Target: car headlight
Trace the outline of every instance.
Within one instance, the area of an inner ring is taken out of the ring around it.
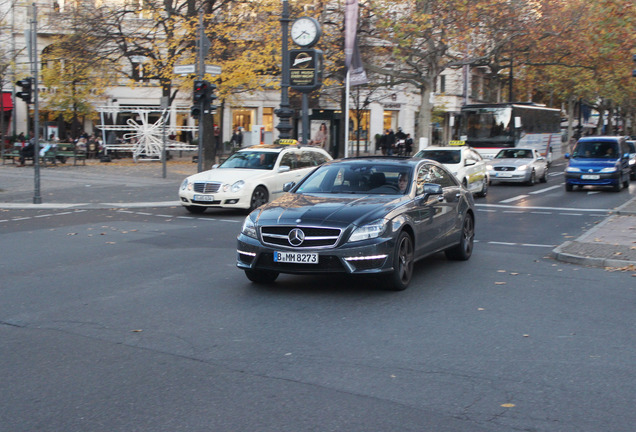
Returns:
[[[616,167],[608,167],[600,170],[601,173],[612,173],[617,171]]]
[[[192,187],[190,181],[189,183],[189,179],[186,178],[182,183],[180,187],[181,190],[185,190],[187,189],[192,190]]]
[[[245,219],[241,232],[243,234],[249,237],[256,239],[257,237],[256,227],[254,223],[248,215]]]
[[[493,165],[486,165],[486,169],[489,171],[493,171],[494,169]]]
[[[242,189],[244,186],[246,181],[240,180],[236,182],[231,186],[231,191],[235,193]]]
[[[528,166],[526,165],[522,165],[517,168],[518,171],[524,171],[528,169]]]
[[[387,224],[385,219],[380,219],[375,221],[357,228],[353,231],[349,239],[350,242],[354,242],[369,239],[378,237],[383,234],[386,228]]]
[[[566,172],[581,172],[581,169],[580,168],[572,167],[568,167],[567,169],[566,167]]]

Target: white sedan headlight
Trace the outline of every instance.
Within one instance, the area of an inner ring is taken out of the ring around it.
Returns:
[[[385,230],[388,222],[384,219],[380,219],[375,221],[357,228],[353,231],[349,239],[350,242],[354,242],[369,239],[378,237],[383,234]]]
[[[526,171],[528,169],[528,165],[522,165],[517,168],[518,171]]]
[[[186,178],[182,183],[180,189],[183,190],[192,190],[193,187],[191,182],[190,182],[188,178]]]
[[[493,165],[489,165],[491,164],[487,165],[486,164],[486,169],[489,171],[493,171],[494,169]]]
[[[254,223],[248,215],[245,219],[241,232],[243,234],[249,237],[257,239],[256,227]]]
[[[236,182],[231,186],[231,190],[234,194],[235,193],[241,190],[245,185],[245,181],[241,180],[240,180]]]

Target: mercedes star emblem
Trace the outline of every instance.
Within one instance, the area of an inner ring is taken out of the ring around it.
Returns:
[[[303,242],[305,238],[305,234],[302,230],[298,228],[295,228],[289,232],[288,239],[289,243],[293,246],[300,246]]]

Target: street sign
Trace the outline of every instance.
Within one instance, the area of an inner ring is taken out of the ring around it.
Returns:
[[[206,74],[215,75],[220,75],[221,73],[221,66],[213,65],[205,65],[205,72]]]
[[[196,65],[193,64],[189,65],[180,65],[174,66],[173,73],[176,74],[186,75],[195,73],[195,66]]]

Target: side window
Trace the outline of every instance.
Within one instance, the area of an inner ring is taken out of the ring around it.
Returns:
[[[285,165],[290,167],[291,171],[298,168],[296,158],[296,154],[292,152],[286,152],[282,157],[280,165],[281,166]]]
[[[312,155],[312,152],[308,151],[302,151],[299,156],[297,169],[298,168],[306,168],[314,166]]]
[[[432,178],[431,169],[431,165],[425,164],[420,167],[417,172],[416,195],[420,195],[423,193],[424,183],[432,183],[431,178]]]
[[[442,168],[435,166],[431,166],[431,173],[435,179],[430,183],[436,183],[444,188],[448,187],[457,186],[456,182],[454,181],[453,177],[449,172]]]
[[[326,156],[319,152],[311,152],[311,156],[313,160],[313,165],[316,166],[321,165],[327,161],[327,160]]]

